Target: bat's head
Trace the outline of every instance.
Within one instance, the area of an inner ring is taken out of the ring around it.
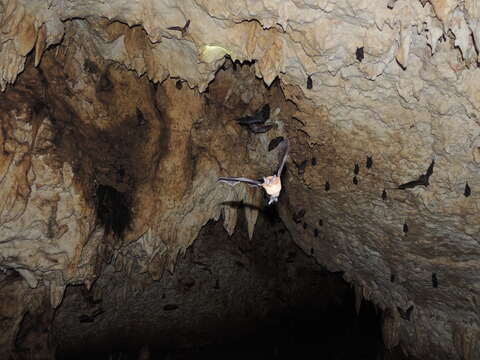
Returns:
[[[273,176],[264,177],[263,179],[264,181],[264,185],[273,185],[279,183],[280,179],[275,175],[271,175]]]

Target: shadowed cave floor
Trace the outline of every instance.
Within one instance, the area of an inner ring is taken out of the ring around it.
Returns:
[[[391,352],[385,350],[381,338],[381,312],[370,302],[363,302],[359,316],[355,312],[355,299],[353,290],[342,278],[342,274],[329,272],[297,247],[273,208],[259,217],[253,240],[248,240],[245,219],[241,216],[233,237],[227,235],[220,222],[207,224],[196,241],[179,261],[173,274],[166,273],[160,281],[150,281],[146,276],[118,271],[108,266],[91,291],[87,292],[84,287],[69,287],[54,320],[53,338],[57,346],[57,359],[104,359],[115,360],[138,359],[277,359],[314,357],[324,359],[404,359],[398,348]],[[149,349],[148,355],[140,355],[142,347]],[[142,291],[135,290],[135,285],[142,284]],[[85,318],[86,314],[92,315],[91,319]]]

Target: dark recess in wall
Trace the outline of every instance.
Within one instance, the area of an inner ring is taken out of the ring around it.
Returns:
[[[248,240],[245,218],[239,219],[238,231],[231,237],[226,234],[220,222],[206,224],[193,246],[188,249],[185,258],[180,258],[174,274],[165,276],[158,282],[153,282],[140,293],[128,295],[122,303],[118,303],[116,294],[124,291],[122,286],[129,288],[128,281],[138,284],[140,277],[129,278],[124,272],[114,273],[108,278],[98,280],[95,286],[104,287],[102,300],[95,306],[85,301],[85,294],[77,287],[69,287],[58,315],[54,339],[61,341],[56,359],[138,360],[141,349],[148,345],[150,355],[144,359],[174,360],[189,359],[264,359],[319,358],[327,360],[353,359],[390,360],[405,359],[398,348],[391,352],[384,350],[381,334],[381,312],[370,302],[364,301],[358,316],[355,309],[355,296],[353,288],[343,280],[341,272],[331,273],[295,245],[277,213],[276,207],[272,206],[261,212],[253,240]],[[97,306],[106,312],[89,322],[78,323],[79,308],[94,312]],[[71,344],[81,338],[81,346]],[[82,335],[72,335],[72,331]]]
[[[110,186],[99,184],[96,190],[96,199],[97,197],[96,209],[97,217],[101,224],[104,228],[107,235],[113,232],[114,235],[121,238],[125,230],[127,230],[132,218],[130,201],[128,193],[123,193]]]

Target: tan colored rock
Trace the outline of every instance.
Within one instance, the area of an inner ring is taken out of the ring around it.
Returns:
[[[387,309],[384,314],[383,322],[382,327],[382,335],[385,346],[388,349],[392,349],[399,344],[400,340],[400,336],[399,331],[400,326],[398,314],[392,309]]]
[[[433,344],[441,353],[474,356],[477,344],[472,339],[480,327],[476,308],[468,299],[480,295],[473,285],[478,281],[480,224],[478,220],[479,112],[477,53],[480,35],[479,9],[475,1],[433,0],[423,5],[417,0],[398,0],[390,10],[385,1],[320,1],[309,6],[293,1],[259,2],[187,1],[173,9],[164,2],[51,2],[2,1],[1,30],[0,84],[3,90],[24,70],[28,53],[35,47],[34,65],[40,65],[37,74],[30,63],[16,85],[3,93],[0,140],[0,265],[22,269],[22,275],[32,288],[41,280],[52,282],[52,305],[59,304],[65,284],[93,281],[105,258],[115,259],[117,267],[138,268],[158,279],[165,269],[173,270],[177,257],[193,242],[204,223],[222,217],[228,233],[233,233],[239,212],[221,202],[246,201],[260,204],[263,196],[250,190],[216,185],[217,175],[260,175],[268,171],[274,155],[264,154],[270,138],[287,135],[292,141],[292,160],[299,164],[315,155],[319,164],[300,174],[291,160],[285,177],[286,191],[281,199],[280,214],[302,249],[315,247],[318,261],[332,269],[345,271],[348,280],[362,285],[366,296],[386,309],[413,301],[417,314],[414,327],[388,322],[384,336],[393,347],[400,339],[418,354]],[[126,195],[133,219],[121,240],[105,233],[95,218],[95,197],[100,183]],[[279,93],[267,99],[281,110],[273,128],[267,135],[250,136],[231,120],[261,106],[268,96],[255,80],[255,75],[269,85],[278,77],[284,94],[296,107],[279,104]],[[291,220],[291,212],[308,206],[307,223],[317,224],[321,215],[324,224],[320,243]],[[256,61],[252,69],[227,76],[220,71],[225,53],[233,59]],[[428,188],[420,187],[402,191],[394,189],[424,173],[434,157],[436,166]],[[192,21],[186,37],[166,28],[185,24],[186,18]],[[472,323],[472,329],[452,336],[452,328],[463,322]],[[253,232],[257,211],[246,210],[250,237]],[[39,111],[32,98],[48,101],[51,112]],[[405,281],[392,284],[387,275],[394,268]],[[433,290],[429,280],[433,271],[438,273],[440,287]],[[352,181],[355,161],[362,167],[355,186]],[[373,156],[373,167],[366,170],[364,163],[367,155]],[[469,197],[463,196],[466,180],[473,191]],[[365,58],[358,61],[355,52],[363,46]],[[428,311],[442,315],[435,321],[425,315]],[[174,85],[177,79],[187,80],[179,91]],[[115,173],[125,171],[125,181],[117,181]],[[314,88],[306,89],[306,78],[311,75]],[[63,40],[62,45],[49,52],[48,47]],[[409,223],[409,234],[402,233],[403,223]],[[161,85],[155,90],[146,77]],[[208,96],[198,94],[210,85]],[[122,143],[124,147],[110,147],[108,143]],[[385,188],[389,198],[380,198]],[[325,192],[327,180],[332,188]]]

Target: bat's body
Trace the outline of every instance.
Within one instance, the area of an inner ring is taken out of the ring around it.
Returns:
[[[404,189],[413,188],[421,185],[427,187],[429,184],[429,179],[430,177],[433,173],[435,162],[433,159],[427,170],[426,174],[424,174],[420,175],[418,179],[398,186],[398,189]]]
[[[241,182],[246,183],[252,186],[262,187],[266,192],[269,198],[268,204],[275,202],[277,202],[282,188],[281,181],[281,175],[287,159],[289,151],[289,145],[287,140],[284,140],[285,145],[285,151],[281,161],[280,165],[276,174],[267,177],[263,177],[263,181],[259,181],[246,178],[242,177],[220,177],[217,181],[226,183],[233,186]]]
[[[266,104],[252,116],[247,116],[237,119],[238,124],[248,126],[251,132],[256,133],[264,133],[270,130],[274,126],[270,124],[265,125],[264,123],[269,119],[270,115],[270,108],[269,104]]]

